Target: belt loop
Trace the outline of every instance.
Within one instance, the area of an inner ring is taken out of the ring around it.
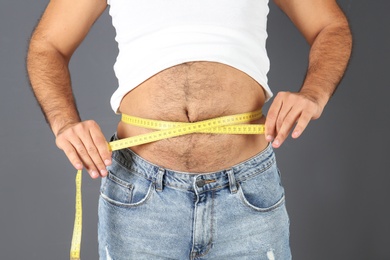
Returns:
[[[233,194],[237,193],[238,189],[237,190],[237,185],[233,170],[234,169],[230,169],[226,171],[228,176],[229,181],[229,185],[231,193]]]
[[[159,192],[163,191],[163,179],[165,171],[163,168],[159,168],[156,178],[155,185],[156,190]]]

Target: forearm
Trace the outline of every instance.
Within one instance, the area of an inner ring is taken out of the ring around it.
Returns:
[[[315,39],[311,47],[309,58],[308,70],[303,84],[301,89],[301,93],[305,94],[323,107],[324,107],[335,91],[344,74],[351,54],[352,44],[352,39],[350,30],[347,22],[335,25],[330,25],[322,30]]]
[[[56,136],[60,130],[69,125],[80,122],[80,118],[76,106],[71,87],[71,83],[68,65],[68,60],[59,52],[47,45],[45,47],[44,43],[35,41],[33,37],[31,41],[27,58],[27,69],[33,91],[38,102],[53,132]]]

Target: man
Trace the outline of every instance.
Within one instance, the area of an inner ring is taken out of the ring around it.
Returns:
[[[288,218],[284,204],[284,195],[272,148],[279,148],[292,130],[292,138],[298,138],[311,120],[319,118],[345,71],[351,51],[351,36],[347,20],[334,0],[275,0],[276,4],[287,14],[311,46],[307,74],[300,91],[278,93],[271,105],[267,116],[253,120],[250,124],[265,124],[265,135],[237,135],[195,133],[132,147],[111,153],[99,127],[93,120],[81,121],[73,98],[68,67],[69,60],[96,20],[109,4],[119,46],[119,54],[114,68],[120,85],[111,98],[111,105],[115,112],[148,119],[179,122],[194,122],[259,110],[272,95],[266,76],[269,66],[265,47],[268,0],[213,0],[128,1],[120,0],[51,0],[32,37],[28,55],[28,70],[33,90],[56,138],[57,146],[62,149],[76,169],[86,168],[92,178],[103,177],[99,205],[99,255],[103,259],[290,259]],[[120,122],[113,140],[149,133],[153,130]]]

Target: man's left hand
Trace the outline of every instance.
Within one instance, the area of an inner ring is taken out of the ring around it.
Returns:
[[[308,94],[301,92],[297,93],[287,92],[279,92],[270,107],[265,124],[265,132],[266,140],[270,142],[273,141],[272,145],[275,148],[279,148],[285,140],[296,123],[296,125],[292,133],[292,138],[298,138],[304,131],[310,121],[319,118],[325,106]]]

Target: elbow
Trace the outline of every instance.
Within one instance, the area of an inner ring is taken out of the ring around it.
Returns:
[[[347,49],[352,49],[352,45],[353,39],[351,30],[348,21],[345,19],[339,19],[330,23],[325,26],[312,37],[307,39],[308,42],[311,47],[315,42],[320,41],[322,40],[320,39],[327,39],[335,41],[340,44],[344,45]]]
[[[338,39],[339,43],[344,46],[343,48],[345,51],[346,54],[347,52],[349,57],[350,56],[352,49],[353,42],[353,38],[351,30],[349,24],[346,19],[345,20],[335,25],[333,31],[332,29],[331,35],[337,39]]]
[[[60,60],[66,64],[68,64],[70,60],[70,55],[66,55],[60,51],[60,49],[55,46],[45,35],[45,34],[39,31],[35,31],[32,35],[28,45],[27,56],[27,66],[37,60],[48,59],[52,58]]]

